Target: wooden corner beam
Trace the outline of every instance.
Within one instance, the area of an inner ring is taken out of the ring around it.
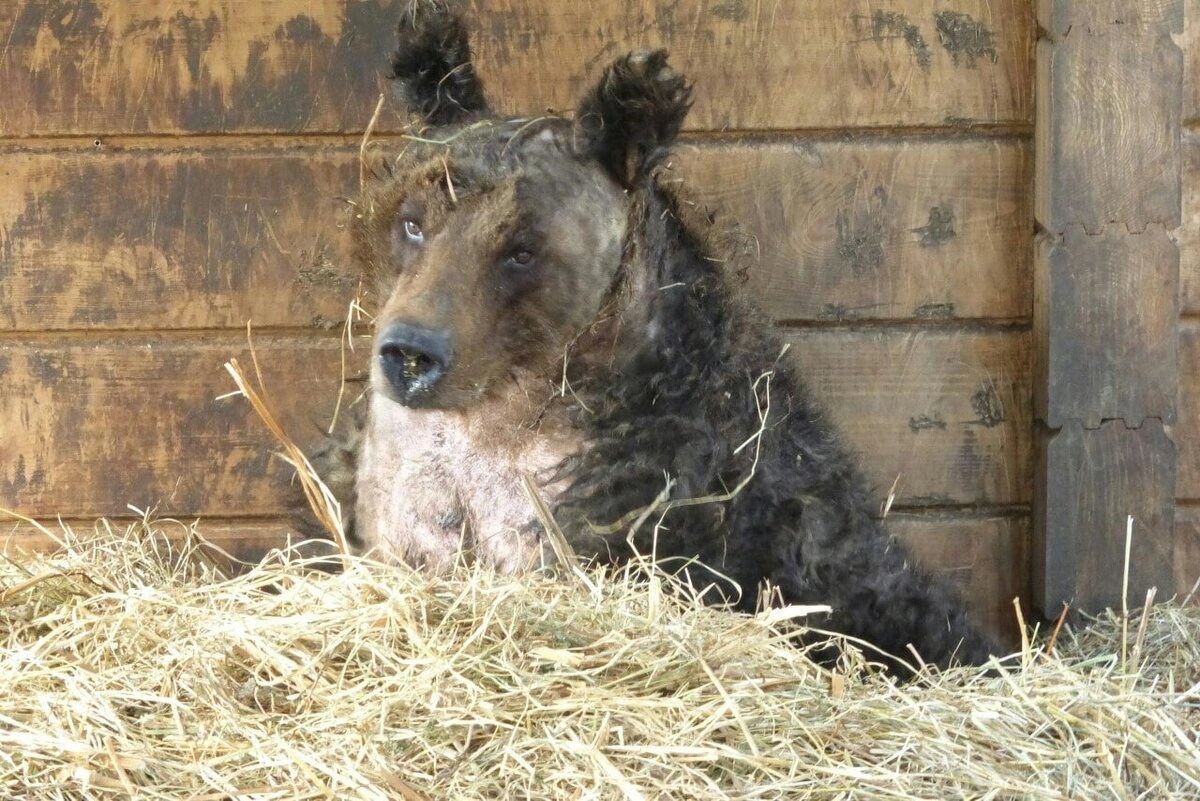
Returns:
[[[1138,605],[1152,585],[1165,597],[1172,582],[1176,448],[1165,428],[1175,421],[1178,378],[1179,252],[1170,233],[1181,225],[1181,136],[1183,57],[1170,35],[1183,29],[1183,0],[1039,0],[1038,18],[1035,218],[1038,226],[1034,300],[1035,381],[1034,412],[1038,448],[1035,472],[1033,578],[1034,602],[1049,616],[1066,604],[1090,613],[1121,604],[1127,516],[1135,518],[1129,585],[1129,603]]]

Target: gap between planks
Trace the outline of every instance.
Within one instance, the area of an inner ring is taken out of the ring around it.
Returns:
[[[298,148],[359,147],[364,134],[360,132],[323,132],[295,134],[273,132],[253,133],[147,134],[103,133],[88,135],[0,136],[0,155],[7,151],[88,151],[100,154],[129,150],[139,151],[216,150],[246,148],[267,151],[290,151]],[[679,138],[680,144],[772,144],[797,140],[808,141],[865,142],[900,140],[947,141],[1033,140],[1033,126],[1028,124],[981,124],[884,127],[765,129],[707,130],[684,131]],[[372,134],[371,141],[402,142],[407,135],[402,132],[378,132]]]

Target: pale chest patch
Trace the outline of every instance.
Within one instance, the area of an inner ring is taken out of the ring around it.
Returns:
[[[464,411],[414,410],[374,395],[357,466],[357,526],[368,553],[379,559],[404,562],[424,569],[443,570],[458,560],[480,560],[507,574],[534,568],[542,561],[542,547],[534,513],[523,488],[522,475],[542,476],[577,449],[582,439],[568,428],[543,424],[538,431],[527,428],[528,412],[524,405],[498,400]],[[552,505],[561,487],[542,485],[543,496]]]

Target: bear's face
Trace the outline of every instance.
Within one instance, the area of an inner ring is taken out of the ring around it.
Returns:
[[[386,166],[365,195],[358,222],[358,253],[372,282],[378,308],[371,380],[373,390],[404,405],[420,408],[461,409],[478,402],[520,370],[543,372],[563,356],[568,344],[595,319],[619,269],[630,200],[599,162],[575,150],[571,122],[556,117],[538,120],[488,121],[437,130],[440,143],[414,142]]]

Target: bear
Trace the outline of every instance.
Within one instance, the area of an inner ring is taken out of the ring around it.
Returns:
[[[379,154],[353,211],[353,258],[376,313],[366,398],[350,426],[317,446],[311,461],[344,508],[347,540],[356,551],[434,571],[477,559],[504,573],[520,573],[555,563],[551,525],[580,559],[621,565],[642,554],[689,584],[707,601],[751,613],[770,603],[829,605],[830,611],[809,620],[813,626],[871,644],[871,657],[901,675],[910,672],[910,645],[926,663],[980,665],[999,652],[945,585],[921,570],[875,515],[876,504],[855,459],[804,385],[802,357],[788,352],[767,318],[755,309],[667,180],[668,156],[691,105],[692,86],[669,65],[666,51],[633,52],[610,63],[573,114],[507,118],[493,113],[472,60],[466,25],[460,14],[440,2],[422,2],[402,12],[391,78],[404,105],[420,127],[396,153]],[[543,500],[550,517],[536,515],[530,488]],[[832,644],[817,655],[835,658]]]

